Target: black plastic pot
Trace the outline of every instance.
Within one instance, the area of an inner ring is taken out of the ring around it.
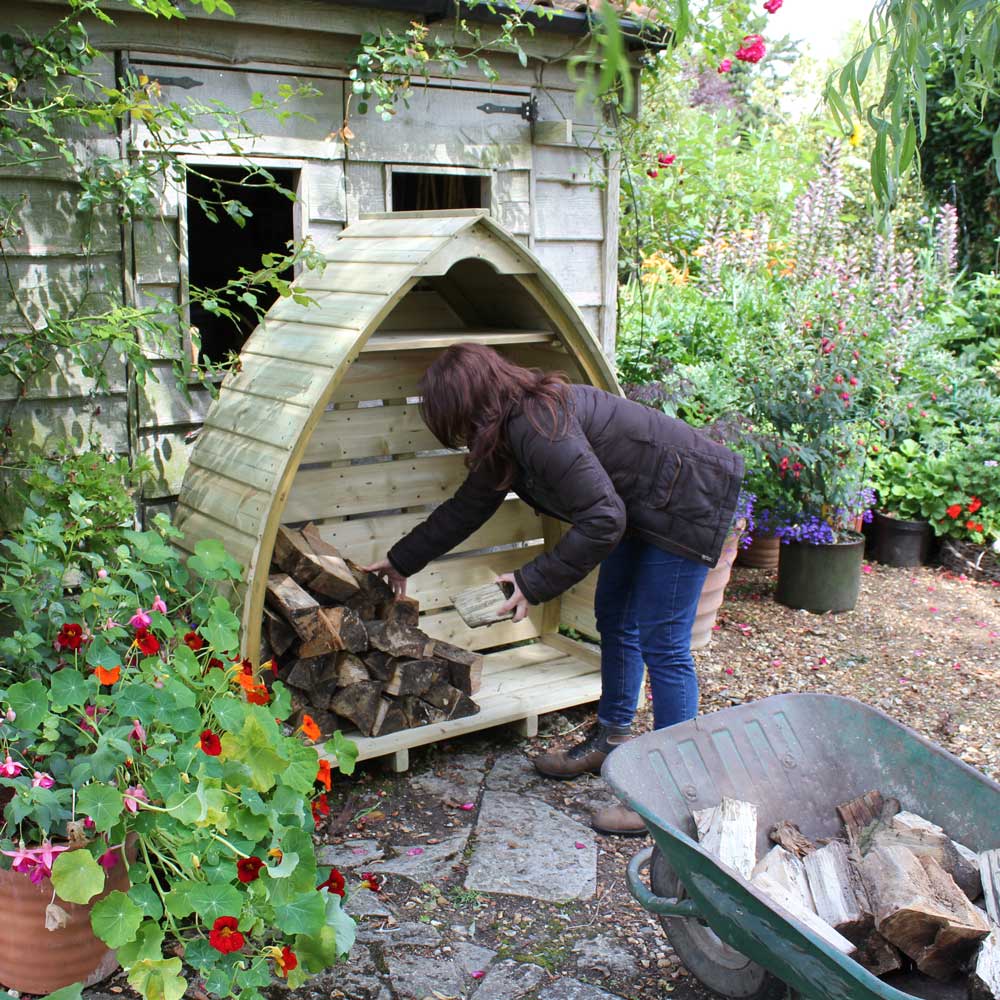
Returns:
[[[928,561],[933,540],[933,533],[929,522],[921,520],[905,520],[889,516],[876,512],[873,519],[873,530],[874,542],[871,554],[875,560],[883,564],[894,567],[909,567],[922,565]]]
[[[781,545],[775,600],[789,607],[818,613],[850,611],[855,607],[859,593],[865,540],[861,535],[850,533],[843,542],[822,545],[794,542]]]

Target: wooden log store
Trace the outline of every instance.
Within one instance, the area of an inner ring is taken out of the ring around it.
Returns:
[[[565,372],[571,380],[618,392],[613,371],[581,314],[548,271],[525,246],[481,210],[462,211],[373,215],[348,226],[327,251],[324,273],[306,272],[295,284],[315,301],[311,306],[279,299],[242,349],[240,370],[227,376],[193,449],[175,515],[188,550],[203,538],[220,538],[246,569],[242,619],[246,657],[258,659],[268,573],[279,525],[316,524],[323,539],[356,563],[371,563],[458,487],[466,474],[463,454],[443,449],[420,420],[417,382],[438,351],[455,342],[488,343],[520,364]],[[454,552],[412,577],[409,592],[421,604],[420,626],[429,636],[486,653],[478,714],[358,740],[361,759],[393,754],[397,770],[408,767],[408,748],[503,723],[518,722],[527,735],[535,734],[538,715],[597,699],[600,689],[598,656],[592,647],[559,634],[560,625],[593,635],[593,577],[548,604],[534,608],[527,619],[469,630],[451,604],[455,593],[521,566],[558,539],[563,528],[512,496],[489,522]]]

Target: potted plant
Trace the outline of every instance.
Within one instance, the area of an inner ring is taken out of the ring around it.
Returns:
[[[319,760],[308,716],[289,724],[290,698],[280,680],[265,682],[239,654],[238,621],[222,591],[236,584],[241,570],[217,542],[200,543],[184,565],[169,543],[173,529],[161,518],[155,532],[119,531],[120,544],[96,550],[79,544],[89,501],[73,493],[66,514],[23,512],[21,526],[0,544],[0,601],[9,604],[13,619],[0,643],[0,903],[6,922],[0,946],[0,984],[23,992],[44,993],[76,984],[69,996],[122,964],[132,987],[146,998],[180,998],[193,976],[213,995],[257,998],[276,975],[293,986],[346,955],[354,939],[354,923],[341,908],[346,890],[343,876],[317,864],[312,838],[316,818],[329,810],[330,758],[345,772],[353,767],[354,747],[338,734],[326,747],[328,760]]]
[[[890,566],[905,567],[921,565],[928,560],[933,540],[933,533],[928,514],[938,506],[943,491],[934,474],[935,456],[923,445],[912,438],[905,438],[880,454],[872,469],[881,509],[875,511],[872,529],[872,556],[877,561]]]

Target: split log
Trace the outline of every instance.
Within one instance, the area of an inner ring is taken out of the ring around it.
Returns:
[[[452,603],[466,625],[470,628],[483,627],[513,618],[514,613],[513,609],[501,614],[498,609],[513,595],[513,587],[508,583],[502,584],[494,582],[466,589],[452,597]]]
[[[440,640],[433,640],[433,647],[427,650],[426,655],[445,661],[449,664],[450,683],[468,696],[477,692],[481,686],[484,661],[483,655]]]
[[[386,682],[392,674],[393,668],[393,658],[387,654],[378,650],[370,650],[361,657],[366,666],[371,677],[382,682]],[[369,623],[369,635],[370,633],[371,623]]]
[[[896,846],[872,848],[861,862],[861,873],[873,907],[876,927],[881,934],[913,960],[919,970],[934,979],[945,980],[953,975],[990,930],[989,923],[933,857],[916,855],[906,848]]]
[[[422,695],[434,685],[447,680],[449,675],[448,665],[436,659],[395,659],[392,672],[385,683],[384,693],[395,696]]]
[[[995,849],[982,852],[979,856],[979,866],[986,910],[989,916],[995,923],[1000,924],[1000,849]]]
[[[371,646],[375,649],[394,657],[418,659],[433,655],[432,640],[418,628],[387,621],[371,621],[368,626],[368,636]]]
[[[419,624],[419,604],[416,599],[407,597],[393,599],[381,608],[379,615],[382,620],[402,625],[414,627]]]
[[[767,874],[762,873],[752,879],[751,884],[790,915],[796,918],[810,930],[829,944],[847,956],[855,952],[855,945],[831,927],[813,911],[802,906],[800,899]]]
[[[417,727],[444,720],[444,712],[415,695],[407,695],[398,699],[397,703],[405,716],[410,727]]]
[[[273,574],[268,577],[266,596],[267,603],[284,617],[302,640],[308,641],[320,634],[321,627],[318,622],[319,603],[288,574]]]
[[[296,641],[296,633],[286,620],[269,609],[264,608],[264,622],[269,644],[274,655],[279,657],[284,655]]]
[[[872,790],[855,799],[837,806],[837,812],[844,825],[849,844],[858,848],[863,855],[870,845],[870,839],[876,828],[901,810],[899,802],[895,798],[884,799],[879,790]]]
[[[1000,926],[994,924],[990,934],[982,943],[973,960],[969,983],[969,1000],[1000,1000]]]
[[[314,686],[319,677],[328,664],[328,658],[324,656],[301,658],[294,661],[284,674],[284,679],[286,683],[311,694]]]
[[[347,687],[371,679],[365,663],[359,656],[349,652],[343,652],[337,656],[335,668],[336,672],[335,681],[338,687]]]
[[[970,900],[978,899],[982,889],[978,865],[967,861],[941,827],[912,812],[901,812],[890,818],[887,825],[878,824],[871,837],[871,845],[876,846],[895,846],[906,847],[914,854],[933,857],[951,876]]]
[[[877,931],[872,930],[863,944],[854,955],[855,960],[874,975],[881,976],[901,970],[904,965],[902,953]]]
[[[380,720],[374,735],[382,736],[397,732],[407,728],[409,724],[405,714],[402,709],[395,700],[383,699],[384,712],[381,707],[379,712]]]
[[[786,820],[783,820],[775,825],[770,832],[769,839],[786,850],[802,858],[816,849],[813,843],[803,835],[797,825]]]
[[[368,633],[365,625],[357,613],[347,607],[320,607],[317,613],[317,622],[314,636],[308,641],[303,643],[299,649],[300,656],[309,657],[342,650],[358,653],[368,649]]]
[[[838,841],[833,841],[804,858],[804,869],[817,914],[832,927],[859,946],[863,945],[874,926],[874,915],[860,876],[852,864],[846,845]]]
[[[719,806],[693,812],[699,840],[706,851],[737,872],[746,879],[750,878],[756,861],[757,813],[755,804],[724,797]]]
[[[800,908],[816,912],[817,909],[806,873],[806,867],[798,856],[780,846],[775,846],[761,859],[753,869],[751,881],[764,874],[770,879],[782,886],[798,901]]]
[[[382,577],[364,570],[357,564],[350,560],[346,560],[347,565],[353,575],[361,590],[377,608],[394,600],[394,594],[392,588]]]
[[[274,561],[301,584],[314,592],[339,601],[347,600],[361,589],[353,574],[335,548],[322,541],[314,527],[310,534],[281,525],[277,530],[273,555]]]
[[[446,719],[462,718],[477,714],[481,707],[463,692],[447,683],[441,683],[433,686],[422,696],[425,701],[444,712]]]
[[[338,690],[330,702],[330,710],[352,721],[363,735],[370,736],[374,734],[376,721],[379,720],[379,713],[382,703],[380,682],[368,680]]]

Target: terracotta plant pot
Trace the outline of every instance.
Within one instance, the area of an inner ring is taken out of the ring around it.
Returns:
[[[0,912],[4,917],[3,930],[0,934],[0,985],[24,993],[44,995],[77,982],[90,986],[110,976],[119,967],[115,953],[93,934],[90,921],[91,905],[115,890],[127,892],[130,884],[125,864],[121,860],[107,876],[105,890],[90,903],[81,905],[54,900],[70,916],[65,927],[52,931],[45,929],[45,912],[54,895],[51,880],[43,879],[37,886],[31,882],[28,875],[0,869]]]
[[[707,574],[701,593],[692,632],[690,648],[694,650],[701,649],[709,645],[712,635],[712,630],[716,620],[739,548],[739,541],[742,535],[742,527],[729,534],[725,540],[719,561]]]
[[[746,548],[739,551],[737,559],[737,564],[743,567],[774,570],[778,567],[781,545],[779,539],[770,535],[754,534],[751,544]]]
[[[859,534],[848,534],[844,541],[831,544],[811,544],[797,541],[782,545],[781,550],[775,599],[788,607],[818,613],[851,611],[855,607],[859,594],[865,539]]]

